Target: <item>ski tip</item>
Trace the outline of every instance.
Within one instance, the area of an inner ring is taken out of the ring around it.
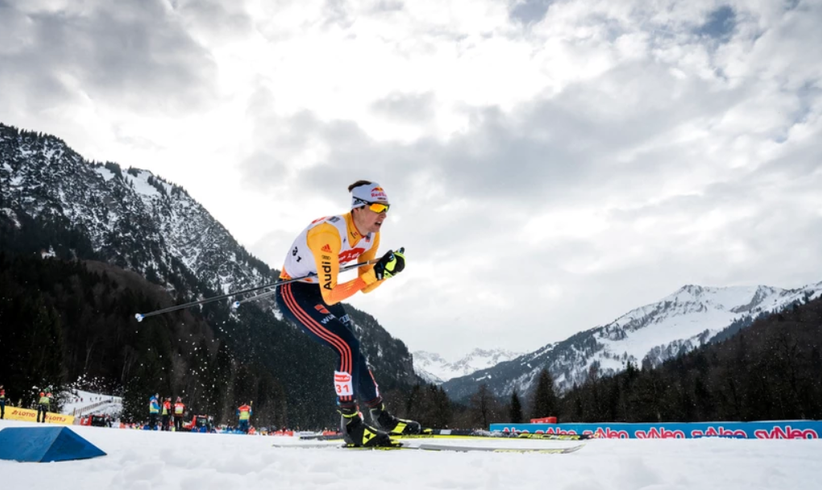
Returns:
[[[135,316],[135,320],[136,318],[137,322],[143,322],[141,321],[145,318],[144,315],[140,314],[141,313],[136,313]]]
[[[236,301],[232,303],[231,306],[232,309],[236,309],[239,308],[240,304],[241,304],[240,301]]]

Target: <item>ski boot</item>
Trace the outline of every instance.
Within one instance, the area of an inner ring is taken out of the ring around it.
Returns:
[[[341,430],[345,441],[349,446],[356,447],[388,447],[396,445],[391,440],[387,433],[370,426],[363,421],[357,405],[352,406],[342,406],[338,409],[342,416],[341,421]]]
[[[420,424],[415,421],[397,418],[389,413],[386,409],[384,403],[380,402],[377,406],[370,408],[370,415],[376,427],[386,432],[390,435],[403,435],[420,434],[422,429]]]

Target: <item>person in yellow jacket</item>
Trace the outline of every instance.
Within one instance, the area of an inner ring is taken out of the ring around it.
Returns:
[[[239,406],[237,410],[237,414],[239,421],[238,429],[245,433],[249,433],[250,416],[254,413],[251,407],[251,403]]]
[[[36,422],[41,423],[45,423],[47,414],[49,409],[51,398],[46,393],[40,392],[39,400],[37,408],[37,417]],[[42,414],[42,419],[40,418]]]
[[[347,443],[356,446],[377,446],[392,445],[388,434],[412,434],[421,432],[420,423],[396,418],[387,411],[353,330],[353,324],[340,302],[359,292],[371,293],[386,280],[403,271],[405,264],[405,257],[402,251],[387,251],[376,264],[359,267],[357,277],[347,282],[337,282],[341,265],[369,261],[376,258],[380,240],[380,233],[390,206],[386,192],[377,182],[359,180],[348,187],[351,197],[351,211],[343,214],[321,218],[314,221],[298,235],[287,254],[280,278],[286,280],[313,274],[315,276],[277,287],[276,298],[277,304],[283,315],[318,342],[334,350],[338,358],[334,376],[334,383],[344,436]],[[360,414],[357,398],[368,406],[374,426],[364,423]]]

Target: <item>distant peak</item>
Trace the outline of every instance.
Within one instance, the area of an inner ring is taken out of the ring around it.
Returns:
[[[689,284],[681,287],[677,292],[682,292],[697,296],[701,294],[706,291],[706,288],[698,285]]]

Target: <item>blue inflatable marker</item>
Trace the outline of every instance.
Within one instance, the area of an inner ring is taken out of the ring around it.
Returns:
[[[9,460],[23,462],[43,462],[66,461],[91,458],[105,455],[107,454],[66,427],[14,427],[0,430],[0,460]]]

